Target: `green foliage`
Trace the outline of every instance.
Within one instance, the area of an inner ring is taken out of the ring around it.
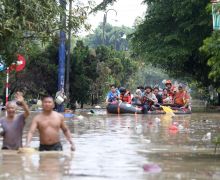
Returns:
[[[141,54],[145,59],[147,63],[150,63],[154,66],[164,69],[170,75],[174,77],[189,77],[198,81],[203,82],[206,87],[212,82],[208,79],[209,69],[206,57],[201,53],[199,51],[199,47],[202,45],[203,39],[210,35],[211,31],[211,16],[206,10],[209,0],[202,1],[198,0],[188,1],[189,0],[178,1],[168,0],[164,1],[152,0],[144,0],[148,7],[148,11],[146,12],[145,21],[137,27],[136,32],[132,35],[133,48],[136,54]]]
[[[73,51],[74,52],[71,64],[71,68],[70,81],[70,92],[71,96],[70,97],[72,102],[76,101],[76,100],[82,104],[87,103],[89,99],[89,89],[91,82],[91,80],[87,71],[89,68],[89,61],[90,63],[89,56],[89,51],[88,47],[84,46],[84,45],[82,41],[77,41],[76,46]],[[95,66],[90,66],[93,67]]]
[[[14,0],[3,0],[0,4],[0,43],[1,41],[0,48],[0,54],[4,56],[9,65],[15,58],[17,53],[25,46],[25,42],[30,38],[35,38],[38,36],[44,36],[49,33],[57,27],[58,21],[58,16],[61,11],[56,1],[52,0],[45,1],[31,0],[16,1]]]
[[[126,38],[124,38],[125,36],[128,37],[133,31],[131,28],[123,26],[121,27],[113,26],[107,23],[104,28],[104,41],[103,40],[103,24],[100,24],[95,30],[93,34],[88,35],[85,39],[85,43],[90,47],[94,48],[98,46],[103,45],[103,41],[104,43],[104,45],[113,47],[117,50],[128,50],[129,46],[129,40]]]
[[[82,105],[86,103],[92,102],[92,104],[101,100],[105,97],[105,95],[108,90],[110,84],[115,84],[118,86],[126,86],[128,83],[131,76],[135,71],[137,65],[129,58],[128,58],[124,52],[120,52],[105,46],[99,46],[95,49],[89,49],[88,46],[85,46],[82,41],[78,41],[73,51],[73,56],[71,64],[70,86],[71,102],[75,102],[77,100]]]
[[[41,40],[46,42],[51,37],[60,29],[68,30],[66,28],[70,28],[75,31],[77,31],[85,21],[87,15],[86,11],[86,7],[81,7],[78,5],[72,10],[70,16],[67,17],[68,27],[64,24],[60,20],[60,14],[65,15],[66,10],[60,7],[58,3],[60,1],[50,0],[45,1],[33,0],[24,0],[20,1],[14,0],[2,0],[0,3],[0,53],[9,65],[15,58],[17,53],[21,51],[24,48],[26,48],[27,41],[31,42],[35,39]]]
[[[70,12],[69,16],[66,16],[66,22],[61,22],[60,15],[65,15],[67,11],[59,6],[59,1],[51,0],[44,1],[34,0],[2,0],[0,3],[0,52],[8,67],[12,62],[16,61],[16,57],[17,53],[21,53],[26,57],[27,65],[24,71],[17,73],[11,73],[10,82],[10,91],[12,94],[15,89],[23,89],[34,96],[40,93],[48,93],[53,95],[57,89],[57,47],[58,45],[56,41],[53,46],[50,42],[59,30],[63,29],[64,31],[71,30],[75,32],[83,25],[87,28],[89,27],[84,23],[87,15],[88,6],[84,7],[75,1],[74,7]],[[5,79],[5,74],[2,72],[0,79]],[[47,44],[46,48],[42,46]],[[30,74],[34,74],[34,76],[30,76]],[[3,80],[1,85],[5,83]],[[65,26],[67,22],[68,26]]]
[[[92,12],[96,12],[100,10],[105,10],[109,4],[112,4],[118,0],[104,0],[96,6],[92,11]]]
[[[10,85],[11,95],[14,91],[18,90],[22,90],[33,97],[37,98],[39,95],[48,94],[54,96],[56,92],[57,88],[57,71],[58,65],[57,67],[58,57],[58,43],[57,39],[55,39],[44,49],[40,48],[39,44],[35,43],[35,44],[32,43],[27,54],[27,64],[25,70],[15,73],[15,72],[11,74],[10,81],[11,87]]]
[[[199,49],[203,52],[208,56],[208,61],[207,63],[209,67],[210,65],[211,70],[209,73],[209,78],[214,82],[216,87],[219,87],[218,85],[220,84],[220,53],[219,49],[220,45],[220,32],[216,31],[212,33],[212,35],[204,40],[204,42],[203,46]],[[218,92],[220,92],[220,89],[218,88]]]

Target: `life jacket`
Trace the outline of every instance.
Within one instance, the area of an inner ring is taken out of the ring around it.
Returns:
[[[131,95],[129,91],[126,91],[125,94],[122,94],[121,92],[120,96],[120,100],[123,102],[128,102],[126,103],[131,104]]]
[[[184,106],[186,102],[189,98],[189,96],[186,91],[182,91],[184,92],[177,92],[175,95],[174,99],[174,103],[178,105]]]
[[[167,94],[170,98],[171,96],[173,100],[174,97],[176,92],[176,87],[172,85],[170,89],[167,90]]]

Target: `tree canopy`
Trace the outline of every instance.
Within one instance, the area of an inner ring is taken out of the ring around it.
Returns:
[[[208,77],[210,70],[209,66],[207,66],[207,58],[198,49],[202,46],[203,40],[211,34],[211,16],[209,12],[207,12],[207,6],[210,1],[206,0],[202,1],[198,0],[191,1],[187,0],[179,1],[168,0],[164,1],[152,0],[144,0],[148,7],[144,21],[138,26],[132,38],[134,53],[139,54],[145,57],[146,61],[154,66],[164,69],[170,75],[177,77],[189,77],[198,81],[206,85],[206,86],[210,84]]]
[[[59,6],[58,1],[50,0],[45,1],[33,0],[24,0],[20,1],[14,0],[2,0],[0,3],[0,53],[5,61],[9,64],[15,60],[16,54],[24,49],[28,43],[34,40],[48,40],[49,37],[53,36],[61,28],[65,30],[68,26],[63,26],[59,18],[61,14],[65,14],[67,11]],[[72,10],[71,18],[67,18],[68,22],[71,28],[75,30],[79,28],[83,24],[87,14],[84,8],[76,5],[76,8]]]
[[[129,41],[128,37],[134,30],[131,28],[124,26],[119,27],[117,26],[113,26],[107,23],[104,28],[102,23],[94,30],[94,33],[87,35],[84,39],[85,43],[90,47],[94,48],[101,45],[111,46],[115,48],[113,49],[120,50],[128,50],[129,48]],[[103,31],[103,27],[104,29],[104,33]]]

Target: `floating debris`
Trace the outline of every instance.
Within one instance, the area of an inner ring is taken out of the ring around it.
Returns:
[[[210,141],[211,139],[211,132],[206,133],[203,137],[202,140],[203,141]]]
[[[155,164],[144,164],[143,167],[144,171],[150,173],[158,173],[162,172],[162,169],[159,165]]]

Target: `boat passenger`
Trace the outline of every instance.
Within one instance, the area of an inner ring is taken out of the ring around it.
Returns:
[[[173,104],[173,97],[171,96],[169,96],[167,89],[168,88],[164,88],[163,90],[162,97],[163,104]]]
[[[158,101],[156,97],[152,92],[152,88],[150,86],[146,86],[145,89],[145,91],[142,95],[142,101],[143,113],[146,114],[147,114],[149,110],[150,110],[152,105],[157,103]]]
[[[143,86],[139,86],[138,89],[140,89],[143,94],[145,90],[145,88]]]
[[[108,93],[106,99],[106,103],[110,103],[118,101],[120,98],[120,93],[118,89],[117,90],[115,85],[111,85],[111,87],[110,85],[111,89]]]
[[[0,120],[1,129],[0,131],[0,135],[3,136],[3,142],[2,149],[13,150],[17,150],[22,147],[22,139],[23,129],[25,125],[25,121],[29,115],[30,114],[28,106],[25,101],[22,92],[16,92],[15,97],[15,101],[9,101],[6,105],[6,110],[7,114],[6,117],[2,117]],[[24,112],[22,113],[16,114],[17,105],[18,105],[23,108]]]
[[[120,99],[121,101],[126,103],[131,104],[131,95],[130,91],[126,90],[126,88],[122,87],[119,89],[120,93]]]
[[[132,99],[132,104],[134,105],[141,106],[142,91],[140,85],[138,88],[137,86],[136,92],[135,90],[134,97]]]
[[[178,93],[177,91],[174,97],[174,105],[179,108],[188,108],[189,104],[190,97],[188,93],[186,92],[188,91],[185,91],[182,84],[181,83],[178,87]]]
[[[155,95],[157,99],[159,104],[162,104],[163,102],[162,95],[159,94],[159,88],[158,87],[154,87],[153,92]]]
[[[168,94],[168,96],[172,97],[173,98],[175,94],[176,90],[175,92],[176,88],[174,85],[173,86],[171,80],[167,80],[165,84]]]

